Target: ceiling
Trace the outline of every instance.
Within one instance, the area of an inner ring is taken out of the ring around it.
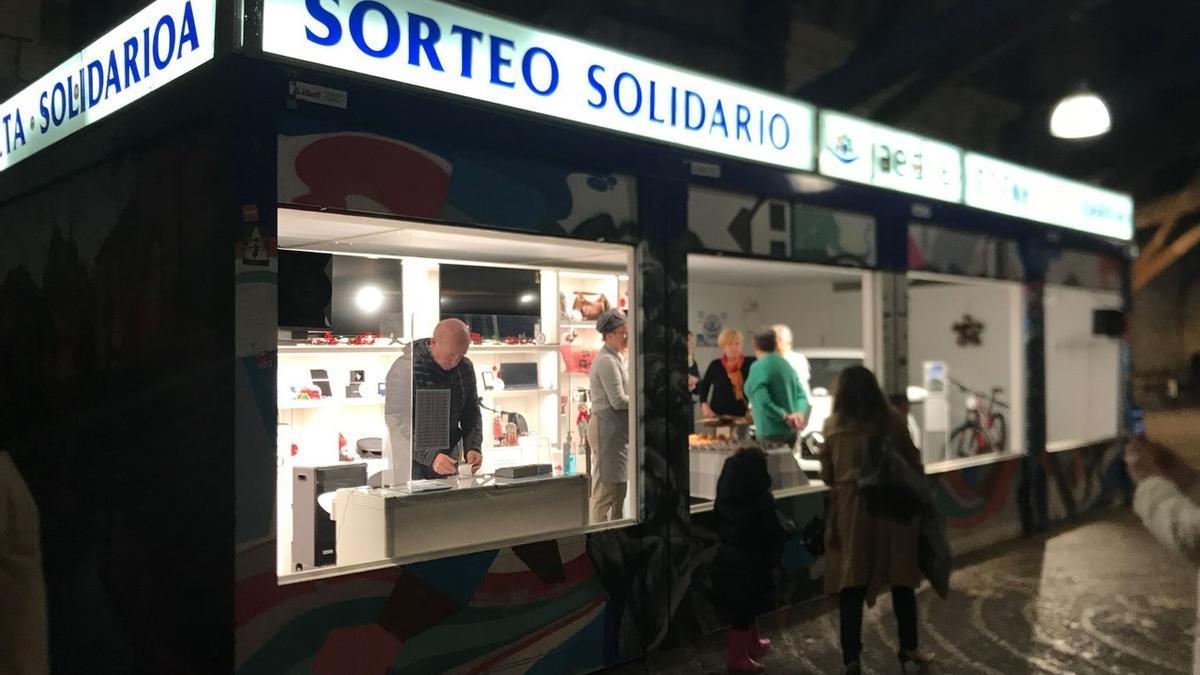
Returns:
[[[442,262],[469,261],[473,264],[486,263],[532,267],[549,267],[627,273],[633,250],[627,246],[531,235],[436,225],[383,217],[374,217],[285,208],[279,211],[278,247],[288,249],[371,256],[392,256],[436,259]]]

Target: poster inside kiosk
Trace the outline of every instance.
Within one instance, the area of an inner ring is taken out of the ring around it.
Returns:
[[[215,44],[216,0],[157,0],[0,105],[0,172],[75,132],[126,106],[211,59]]]
[[[785,97],[721,81],[433,0],[265,0],[263,14],[263,52],[493,103],[605,129],[798,170],[811,170],[814,164],[813,139],[815,112],[812,107]]]

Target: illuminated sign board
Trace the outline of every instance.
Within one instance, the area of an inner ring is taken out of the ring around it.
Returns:
[[[952,202],[961,202],[963,188],[962,171],[962,153],[957,147],[833,111],[821,110],[819,119],[818,166],[820,173],[828,176]]]
[[[159,0],[139,12],[0,105],[0,171],[5,169],[126,106],[213,58],[215,40],[216,0]]]
[[[965,153],[965,203],[970,206],[1069,228],[1092,234],[1125,240],[1133,238],[1133,199],[1128,195],[1102,189],[974,153]]]
[[[265,0],[263,12],[263,52],[331,67],[703,151],[799,170],[813,170],[814,108],[785,97],[713,79],[455,6],[427,0]]]

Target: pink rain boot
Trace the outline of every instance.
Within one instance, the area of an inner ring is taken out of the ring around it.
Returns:
[[[762,673],[765,667],[749,655],[749,648],[751,637],[751,630],[739,630],[731,628],[727,635],[727,668],[730,673]]]
[[[770,640],[761,636],[756,622],[751,627],[749,631],[748,648],[748,653],[750,657],[756,660],[761,660],[764,655],[770,650],[772,644]]]

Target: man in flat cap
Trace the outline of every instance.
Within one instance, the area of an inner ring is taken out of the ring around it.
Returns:
[[[603,337],[604,345],[592,363],[590,371],[590,392],[592,404],[592,421],[591,444],[594,449],[591,506],[593,523],[621,519],[627,490],[628,472],[629,418],[628,376],[625,354],[628,348],[628,328],[624,314],[618,310],[608,310],[597,319],[596,329]]]

